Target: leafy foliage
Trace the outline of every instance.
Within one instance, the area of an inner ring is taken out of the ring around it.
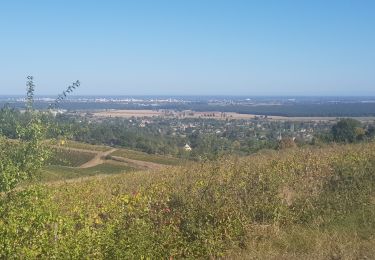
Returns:
[[[26,82],[27,90],[26,97],[27,101],[26,106],[27,110],[29,111],[33,109],[34,97],[35,85],[33,81],[33,76],[27,76],[27,84]]]
[[[342,119],[333,126],[332,129],[333,140],[337,142],[343,142],[352,143],[356,141],[361,139],[362,138],[360,137],[364,135],[364,131],[363,134],[360,127],[362,123],[354,119],[349,118],[345,119]]]
[[[2,129],[1,134],[5,134],[5,136],[0,136],[0,192],[8,192],[13,189],[21,182],[34,178],[39,170],[46,162],[52,153],[44,141],[51,126],[42,121],[45,117],[42,113],[35,111],[33,106],[35,86],[32,76],[28,76],[26,85],[27,87],[26,97],[27,101],[26,106],[26,111],[22,114],[13,110],[8,107],[3,108],[1,111],[2,116],[0,121],[4,121],[5,125]],[[68,88],[69,94],[80,82]]]
[[[29,76],[27,84],[27,109],[25,117],[24,126],[21,126],[15,122],[10,121],[16,128],[14,136],[17,139],[10,140],[4,137],[0,137],[0,192],[6,192],[12,190],[20,182],[34,177],[38,170],[42,167],[49,156],[49,151],[46,146],[42,141],[45,137],[46,129],[41,122],[40,117],[33,109],[34,86],[33,77]]]

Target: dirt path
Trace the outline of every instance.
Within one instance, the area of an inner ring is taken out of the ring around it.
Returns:
[[[105,157],[116,151],[118,149],[111,149],[111,150],[103,152],[98,152],[94,158],[87,162],[81,165],[79,168],[88,168],[96,166],[105,162]]]
[[[88,168],[96,166],[100,164],[103,164],[106,160],[105,158],[114,152],[118,150],[119,149],[114,148],[110,150],[102,152],[76,148],[65,147],[53,146],[60,149],[64,149],[73,151],[96,154],[94,158],[78,167],[79,168]],[[132,167],[144,170],[151,169],[159,169],[166,166],[166,165],[150,162],[138,160],[131,159],[123,157],[117,156],[110,156],[110,160],[123,163]]]

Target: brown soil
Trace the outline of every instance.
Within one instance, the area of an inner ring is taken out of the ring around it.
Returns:
[[[111,150],[103,152],[98,152],[94,158],[80,166],[79,168],[88,168],[96,166],[100,164],[103,164],[105,161],[106,156],[107,156],[116,151],[118,149],[111,149]]]

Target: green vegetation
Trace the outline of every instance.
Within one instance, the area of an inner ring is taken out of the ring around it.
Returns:
[[[29,188],[3,196],[0,201],[0,250],[2,258],[97,258],[101,259],[134,258],[202,258],[225,256],[231,257],[276,258],[314,258],[318,259],[371,258],[375,253],[375,143],[367,144],[341,145],[306,149],[295,148],[271,153],[264,153],[245,158],[223,158],[218,161],[194,164],[189,167],[175,167],[152,173],[134,173],[65,184],[55,187]]]
[[[329,133],[323,134],[319,136],[320,140],[327,143],[331,142],[342,143],[350,143],[361,142],[365,141],[365,142],[373,140],[375,135],[375,129],[374,125],[368,124],[363,124],[359,121],[351,118],[343,118],[333,125]]]
[[[40,114],[35,112],[33,109],[33,105],[34,87],[33,78],[29,76],[27,83],[26,111],[24,111],[22,124],[11,117],[11,111],[7,108],[1,111],[4,115],[1,119],[5,124],[5,128],[0,133],[6,132],[10,133],[13,128],[13,140],[10,140],[2,135],[0,135],[0,192],[8,192],[15,188],[19,183],[34,178],[39,169],[43,166],[45,162],[49,157],[50,153],[43,141],[46,135],[46,128],[41,121]]]
[[[361,124],[359,121],[349,118],[345,119],[342,119],[338,122],[332,127],[332,132],[333,140],[337,142],[341,142],[354,143],[352,142],[363,140],[363,139],[365,135],[365,131],[361,128]]]
[[[49,160],[51,153],[51,148],[46,140],[51,132],[59,132],[51,125],[46,120],[50,114],[39,112],[34,110],[34,96],[35,86],[33,76],[28,76],[26,84],[27,89],[26,100],[26,108],[25,112],[16,111],[7,106],[1,109],[0,116],[1,127],[0,132],[0,192],[8,193],[20,183],[34,179],[37,173],[45,164]],[[70,86],[51,104],[51,107],[56,107],[70,93],[81,84],[77,81]]]
[[[35,177],[39,169],[43,166],[45,161],[48,159],[50,154],[48,148],[41,141],[43,132],[38,121],[31,120],[27,129],[24,132],[20,133],[18,140],[10,140],[0,136],[0,192],[8,192],[17,186],[21,182]]]

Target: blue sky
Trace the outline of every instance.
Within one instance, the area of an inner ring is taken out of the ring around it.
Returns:
[[[136,95],[294,95],[375,95],[375,1],[365,0],[357,1],[333,0],[329,1],[233,0],[186,0],[86,1],[82,0],[28,1],[0,1],[0,95],[25,93],[25,76],[34,75],[38,94],[56,94],[77,78],[83,85],[75,94]]]

